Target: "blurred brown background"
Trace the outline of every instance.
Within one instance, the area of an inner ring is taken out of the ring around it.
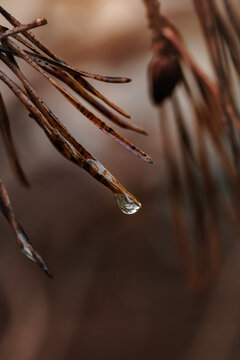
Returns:
[[[12,177],[5,153],[1,146],[1,177],[7,186],[16,214],[29,236],[46,260],[54,274],[54,281],[47,280],[37,267],[21,255],[5,219],[0,218],[0,360],[54,360],[71,359],[94,360],[126,359],[207,360],[236,360],[240,358],[240,327],[239,323],[240,307],[240,246],[228,238],[230,245],[220,274],[213,289],[199,302],[191,298],[182,280],[172,231],[168,219],[165,192],[161,185],[164,177],[158,132],[158,117],[147,96],[146,68],[150,58],[150,41],[144,7],[140,0],[20,0],[2,0],[0,4],[23,23],[45,16],[49,24],[42,28],[34,30],[35,34],[58,55],[77,68],[102,74],[127,76],[133,79],[131,84],[119,85],[94,83],[103,93],[132,114],[133,120],[148,131],[149,136],[145,137],[120,129],[121,133],[152,156],[155,161],[154,166],[142,162],[114,143],[91,124],[70,105],[44,80],[26,66],[26,72],[33,85],[63,122],[83,145],[99,159],[143,203],[143,208],[134,216],[123,215],[118,209],[110,192],[58,154],[41,131],[32,121],[23,107],[2,84],[18,148],[26,171],[31,179],[32,187],[30,191],[21,188]],[[181,29],[194,56],[209,74],[210,68],[196,18],[192,10],[190,0],[178,1],[164,0],[161,7]]]

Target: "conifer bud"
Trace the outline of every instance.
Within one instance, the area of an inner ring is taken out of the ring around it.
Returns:
[[[163,102],[166,98],[170,97],[176,86],[182,79],[182,72],[179,60],[168,55],[164,55],[154,54],[152,59],[149,65],[148,70],[150,86],[150,94],[152,99],[154,103],[159,104]]]

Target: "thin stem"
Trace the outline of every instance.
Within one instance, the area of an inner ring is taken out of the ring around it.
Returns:
[[[47,20],[44,18],[39,19],[35,20],[30,23],[23,25],[16,26],[16,27],[10,30],[5,31],[4,33],[0,34],[0,41],[10,36],[12,36],[18,33],[20,33],[27,30],[42,26],[47,24]]]

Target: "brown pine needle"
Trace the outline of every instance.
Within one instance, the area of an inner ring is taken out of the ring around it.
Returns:
[[[93,177],[112,191],[121,210],[127,214],[134,214],[141,206],[134,196],[125,189],[116,178],[75,139],[52,112],[33,88],[22,72],[16,58],[20,58],[30,65],[49,81],[64,97],[101,130],[139,157],[148,162],[152,162],[151,158],[111,128],[95,115],[60,84],[58,80],[67,85],[76,93],[83,98],[97,110],[121,127],[146,134],[143,129],[122,119],[96,99],[102,101],[124,117],[131,118],[128,113],[114,104],[91,85],[84,77],[112,83],[125,83],[131,80],[125,77],[114,77],[95,74],[73,68],[54,54],[31,33],[29,29],[46,24],[46,19],[39,19],[27,24],[23,25],[0,6],[0,12],[15,28],[9,29],[0,25],[0,59],[16,76],[21,82],[20,87],[5,73],[0,68],[0,82],[4,83],[23,104],[29,112],[31,117],[36,121],[55,148],[66,158],[85,170]],[[9,201],[5,188],[1,186],[1,209],[16,232],[18,244],[26,255],[41,266],[50,277],[50,273],[42,259],[31,245],[22,229],[15,219],[10,206],[6,208]],[[9,122],[3,100],[0,93],[0,127],[13,169],[21,182],[27,185],[27,181],[20,165],[12,139]],[[30,51],[23,49],[17,45],[16,41],[28,48]]]
[[[61,69],[54,67],[49,67],[40,64],[41,67],[49,73],[57,78],[67,85],[90,104],[94,107],[104,115],[111,121],[121,127],[127,129],[144,134],[146,134],[145,130],[137,126],[122,119],[111,111],[89,94],[79,82],[72,76],[66,72]]]
[[[6,189],[3,184],[2,180],[0,178],[0,208],[3,214],[11,226],[16,235],[16,239],[17,243],[24,255],[31,259],[33,261],[37,263],[44,271],[48,277],[52,278],[51,272],[42,258],[38,253],[33,247],[30,242],[22,228],[15,218],[11,205]]]
[[[231,0],[223,0],[225,7],[229,17],[231,23],[237,35],[239,40],[240,40],[240,17],[236,10],[231,2]]]
[[[114,140],[118,142],[129,150],[136,155],[146,161],[152,163],[152,159],[146,154],[114,131],[113,129],[108,126],[95,115],[87,109],[72,95],[57,82],[45,71],[29,56],[15,44],[10,40],[8,39],[7,45],[12,49],[20,56],[30,65],[35,69],[41,73],[57,90],[61,92],[64,97],[71,103],[85,116],[103,131],[113,138]]]
[[[0,127],[3,138],[5,145],[9,158],[12,169],[17,178],[24,186],[29,187],[30,185],[23,171],[19,160],[17,154],[13,141],[12,136],[9,119],[8,118],[7,112],[1,93],[0,94]]]
[[[41,26],[47,24],[47,20],[44,18],[39,19],[35,20],[30,23],[23,25],[16,26],[15,28],[6,31],[1,34],[0,35],[0,41],[1,41],[10,36],[12,36],[18,33]]]
[[[193,0],[196,11],[199,17],[215,73],[215,79],[211,80],[195,62],[186,48],[179,32],[173,24],[160,13],[160,2],[156,0],[143,0],[146,7],[149,25],[152,35],[152,47],[153,55],[149,70],[150,94],[155,105],[161,108],[168,99],[174,110],[178,142],[181,157],[179,162],[170,151],[173,142],[166,118],[161,119],[162,141],[165,159],[169,174],[168,180],[169,198],[171,203],[173,226],[175,230],[179,249],[180,258],[189,278],[197,279],[201,289],[206,289],[218,272],[221,262],[221,233],[220,220],[222,215],[239,232],[237,224],[240,214],[239,202],[240,196],[239,186],[240,176],[240,118],[237,101],[233,92],[233,68],[239,78],[240,61],[239,36],[239,19],[229,0],[224,0],[228,18],[222,15],[214,0]],[[210,164],[207,146],[208,142],[215,151],[223,177],[230,190],[230,207],[223,199],[222,195],[218,190],[218,184]],[[184,88],[184,93],[193,114],[189,130],[185,125],[189,118],[188,112],[184,114],[178,101],[177,93],[181,83]],[[190,235],[192,228],[194,224],[196,243],[196,252],[192,252],[192,240]],[[184,194],[189,199],[188,204],[191,216],[186,212],[183,199]],[[184,181],[187,192],[183,194],[182,181]],[[188,81],[190,75],[192,82]],[[198,183],[202,183],[200,189]]]

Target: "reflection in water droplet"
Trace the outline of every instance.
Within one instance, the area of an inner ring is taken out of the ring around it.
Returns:
[[[141,204],[134,199],[130,198],[127,194],[115,194],[115,197],[117,201],[119,207],[123,213],[128,214],[133,214],[137,212],[141,207]]]

